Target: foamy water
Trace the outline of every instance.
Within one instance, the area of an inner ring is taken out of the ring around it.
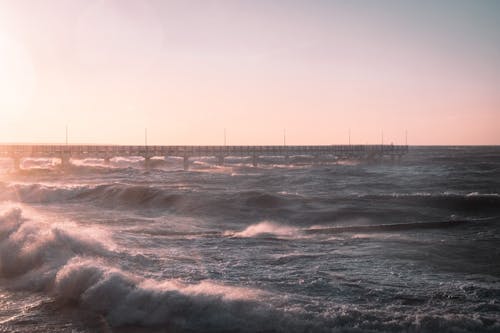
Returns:
[[[190,172],[183,172],[180,160],[155,161],[155,169],[144,170],[139,159],[114,159],[106,166],[97,160],[82,161],[66,172],[57,171],[52,161],[26,161],[20,173],[8,172],[10,161],[4,161],[0,190],[0,331],[33,332],[400,332],[500,332],[500,235],[500,149],[486,148],[415,148],[401,164],[368,165],[349,163],[313,166],[296,165],[286,166],[272,160],[257,169],[238,159],[223,167],[215,167],[209,159],[195,164]]]

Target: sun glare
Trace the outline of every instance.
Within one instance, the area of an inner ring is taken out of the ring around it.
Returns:
[[[9,35],[0,31],[0,101],[1,119],[3,122],[16,119],[25,112],[33,95],[35,86],[35,73],[33,64],[27,51],[21,44],[17,42]]]

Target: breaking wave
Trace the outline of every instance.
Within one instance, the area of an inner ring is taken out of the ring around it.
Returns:
[[[228,331],[254,332],[259,331],[275,331],[300,332],[307,328],[307,324],[275,309],[259,300],[265,292],[246,288],[227,286],[207,281],[196,284],[186,284],[176,280],[157,281],[136,276],[113,266],[113,258],[120,255],[113,247],[105,245],[106,239],[101,235],[102,240],[94,237],[96,230],[84,230],[74,225],[52,224],[48,222],[36,222],[23,217],[20,208],[15,208],[0,216],[0,277],[8,279],[10,288],[20,290],[45,291],[62,304],[77,305],[104,316],[110,326],[159,326],[174,330],[215,332]]]
[[[0,199],[11,200],[28,203],[80,203],[84,202],[110,208],[158,208],[190,211],[194,212],[200,210],[204,212],[237,209],[243,206],[255,209],[275,209],[283,207],[289,204],[282,196],[256,191],[241,192],[222,196],[209,196],[191,191],[182,191],[146,185],[138,185],[117,183],[97,185],[80,185],[70,186],[34,184],[0,184]],[[228,204],[228,195],[231,202]],[[239,206],[233,204],[239,202]]]
[[[207,280],[192,284],[180,280],[147,278],[124,269],[120,264],[128,252],[121,252],[106,232],[98,228],[89,228],[73,223],[61,223],[24,217],[20,208],[13,208],[0,216],[0,276],[4,286],[14,290],[43,292],[53,297],[60,306],[80,307],[104,318],[106,325],[137,331],[159,330],[189,332],[364,332],[381,331],[440,332],[470,331],[495,332],[500,328],[499,323],[489,316],[474,318],[466,314],[434,313],[415,315],[414,311],[398,310],[394,313],[383,308],[365,308],[361,305],[341,305],[330,307],[325,311],[313,313],[303,309],[286,309],[286,297],[277,305],[272,293],[252,288],[226,285]],[[238,238],[259,237],[266,234],[281,237],[291,237],[306,231],[264,220],[232,235]],[[482,290],[471,285],[472,290],[466,292],[473,297],[478,293],[488,293],[492,298],[500,291],[493,289]],[[423,304],[428,301],[402,295],[401,304]],[[439,291],[431,291],[432,299],[442,297],[443,301],[453,296],[441,295]],[[281,264],[291,260],[298,263],[303,259],[309,260],[307,255],[298,258],[279,260]],[[491,312],[498,309],[498,304],[490,304]]]
[[[150,185],[139,185],[123,183],[111,183],[99,185],[47,185],[34,183],[30,184],[20,183],[0,183],[0,199],[7,200],[17,200],[30,203],[63,202],[77,199],[104,203],[108,200],[111,204],[142,205],[161,206],[179,198],[171,195],[175,192],[179,196],[186,194],[196,194],[191,191],[182,191]],[[328,197],[314,196],[302,197],[298,195],[288,195],[281,193],[273,193],[258,191],[243,191],[234,194],[230,193],[226,194],[230,199],[237,200],[242,204],[255,208],[280,208],[288,205],[307,204],[314,201],[320,204],[330,204],[344,200],[370,201],[375,202],[383,200],[393,202],[397,204],[427,204],[433,207],[444,208],[455,208],[460,210],[493,209],[500,207],[500,193],[480,193],[476,192],[468,193],[402,193],[376,194],[355,194],[351,196],[336,197],[332,196]]]
[[[226,231],[224,235],[228,236],[246,238],[250,237],[269,236],[284,237],[288,238],[292,237],[296,237],[300,234],[300,230],[298,228],[282,225],[267,221],[264,221],[257,224],[250,225],[245,230],[238,232],[232,232]]]
[[[269,331],[279,328],[286,328],[292,331],[297,330],[284,321],[285,317],[265,304],[258,302],[259,292],[249,289],[219,285],[211,282],[204,282],[194,285],[189,285],[176,281],[156,281],[138,278],[117,269],[107,267],[91,259],[73,258],[60,268],[55,277],[53,294],[62,302],[76,303],[106,316],[107,322],[112,326],[136,325],[143,326],[161,326],[170,329],[204,331],[212,332],[240,330],[251,332],[264,328]]]
[[[97,228],[84,230],[72,223],[53,223],[42,221],[33,221],[23,217],[21,208],[14,208],[0,216],[0,276],[5,277],[17,277],[13,284],[20,287],[24,283],[36,289],[45,289],[47,280],[52,273],[68,260],[73,257],[82,255],[99,256],[107,256],[112,251],[110,246],[106,246],[100,239],[104,239],[103,231]]]
[[[428,222],[383,224],[363,225],[329,226],[315,226],[308,228],[302,228],[280,224],[268,221],[263,221],[256,224],[252,224],[241,231],[225,231],[224,236],[241,238],[264,237],[289,238],[302,238],[308,235],[313,235],[349,233],[356,233],[363,232],[367,233],[392,232],[414,230],[437,229],[445,229],[463,226],[471,226],[492,223],[499,221],[500,217],[491,217],[482,219],[470,220],[452,220]]]

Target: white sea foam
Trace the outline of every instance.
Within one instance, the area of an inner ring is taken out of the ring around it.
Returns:
[[[248,226],[247,228],[242,231],[233,233],[227,232],[226,231],[226,235],[245,238],[250,237],[255,237],[263,235],[272,235],[280,237],[294,237],[300,235],[300,230],[294,227],[283,225],[268,221],[262,221],[262,222]]]
[[[68,260],[78,255],[107,256],[111,251],[110,247],[98,239],[104,238],[99,229],[85,228],[80,227],[73,223],[53,223],[41,220],[35,221],[22,217],[21,208],[14,208],[0,216],[0,276],[9,278],[16,277],[11,283],[17,288],[45,289],[47,287],[44,283],[51,280],[55,271]]]
[[[109,264],[120,254],[106,244],[108,240],[102,237],[95,237],[91,230],[76,225],[34,221],[23,217],[21,209],[14,208],[0,216],[0,277],[11,281],[10,286],[15,289],[45,291],[63,304],[77,304],[106,317],[108,323],[113,326],[132,325],[148,326],[153,325],[160,325],[176,330],[231,331],[254,332],[259,330],[272,331],[278,328],[293,332],[303,327],[283,313],[260,301],[265,292],[248,288],[228,286],[206,280],[197,284],[188,284],[175,280],[167,280],[159,281],[140,277]],[[283,232],[283,227],[276,230]]]

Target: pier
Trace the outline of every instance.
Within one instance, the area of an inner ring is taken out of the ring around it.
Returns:
[[[62,168],[68,167],[73,159],[82,159],[93,158],[107,161],[115,157],[143,157],[147,168],[152,157],[179,157],[183,159],[183,168],[188,171],[191,159],[203,157],[214,157],[218,165],[223,165],[227,157],[246,157],[250,159],[253,166],[257,166],[261,157],[271,156],[282,157],[285,162],[296,156],[304,156],[309,158],[313,161],[359,160],[374,161],[385,159],[398,160],[408,152],[408,146],[404,145],[303,145],[290,146],[288,145],[260,146],[158,146],[134,145],[130,146],[120,145],[81,145],[15,144],[11,145],[0,145],[0,158],[13,158],[15,168],[20,169],[22,160],[26,158],[60,158]]]

